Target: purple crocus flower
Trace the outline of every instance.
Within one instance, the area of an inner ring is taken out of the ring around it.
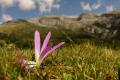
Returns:
[[[48,33],[44,41],[42,47],[41,44],[40,35],[38,31],[35,31],[34,39],[35,49],[35,63],[34,61],[30,61],[22,60],[24,65],[25,63],[27,65],[26,68],[28,69],[36,66],[40,66],[40,65],[44,58],[50,54],[52,52],[64,44],[64,42],[61,42],[54,46],[53,47],[48,45],[49,39],[50,41],[51,33],[51,32]]]

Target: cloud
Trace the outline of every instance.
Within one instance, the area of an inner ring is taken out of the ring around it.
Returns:
[[[4,20],[2,21],[7,21],[12,20],[12,17],[8,15],[2,13],[4,13],[6,9],[7,8],[14,6],[14,5],[16,1],[17,0],[0,0],[0,18]]]
[[[14,20],[13,19],[10,15],[4,14],[3,13],[2,18],[5,22],[8,21]]]
[[[12,4],[14,4],[16,0],[0,0],[0,6],[5,7],[10,7],[14,5]]]
[[[81,2],[81,4],[80,5],[83,10],[90,11],[99,9],[102,5],[100,2],[95,3],[91,5],[90,4],[90,3]]]
[[[32,10],[36,8],[36,5],[34,0],[18,0],[18,5],[21,10],[26,11]]]
[[[59,9],[60,8],[60,4],[57,4],[53,5],[53,8]]]
[[[11,7],[17,4],[18,4],[19,8],[22,10],[26,11],[31,10],[36,8],[35,0],[0,0],[0,7],[4,8],[3,9]]]
[[[59,2],[58,0],[56,4],[55,1],[56,0],[37,0],[37,1],[39,8],[40,13],[44,13],[49,12],[47,13],[51,12],[51,11],[53,8],[58,9],[60,8],[60,4],[57,3]]]
[[[100,8],[102,4],[100,3],[95,3],[91,6],[93,7],[91,8],[95,10]]]
[[[58,3],[62,0],[0,0],[0,18],[4,20],[2,21],[6,21],[13,20],[12,16],[5,14],[4,14],[7,8],[13,7],[14,6],[18,6],[21,10],[26,11],[35,10],[33,9],[38,9],[39,7],[39,11],[42,15],[44,13],[48,13],[52,11],[53,7],[55,9],[59,9],[60,8],[60,4]]]
[[[14,6],[18,6],[21,10],[26,11],[35,10],[33,9],[39,8],[40,13],[42,13],[51,12],[51,11],[53,8],[58,9],[60,8],[60,4],[58,3],[62,0],[0,0],[0,7],[2,7],[1,11],[2,9],[2,13],[4,13],[7,7],[8,8]]]
[[[83,10],[91,11],[92,9],[89,3],[81,2],[81,6]]]
[[[17,0],[0,0],[0,19],[1,17],[2,21],[6,21],[5,22],[13,19],[10,15],[4,14],[5,10],[10,7],[14,6],[14,4],[15,4]]]
[[[107,12],[110,12],[114,10],[115,8],[111,5],[112,6],[107,6],[106,9]]]

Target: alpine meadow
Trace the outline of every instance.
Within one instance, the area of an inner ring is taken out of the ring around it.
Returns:
[[[96,2],[85,0],[87,1],[80,0],[78,9],[78,0],[76,2],[64,0],[25,0],[27,1],[21,0],[1,0],[0,3],[0,80],[120,80],[120,5],[119,7],[120,1],[112,3],[112,0],[107,1],[99,0],[94,0],[98,2]],[[11,16],[4,14],[6,13],[11,14]],[[106,11],[104,11],[105,5],[106,7]],[[106,6],[110,4],[112,6]]]

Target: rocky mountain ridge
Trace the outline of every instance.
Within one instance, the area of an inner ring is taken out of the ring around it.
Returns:
[[[109,39],[120,39],[120,14],[120,10],[116,10],[108,13],[98,14],[88,13],[84,13],[78,16],[67,16],[59,15],[51,16],[47,16],[39,18],[40,17],[34,18],[33,18],[26,20],[20,20],[24,22],[25,21],[29,23],[30,23],[40,26],[56,28],[60,29],[58,28],[68,29],[72,31],[77,32],[81,35],[83,36],[83,35],[92,37],[96,38]]]

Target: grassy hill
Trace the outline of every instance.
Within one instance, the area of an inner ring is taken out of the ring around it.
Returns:
[[[83,34],[87,32],[87,31],[82,34],[77,31],[73,31],[69,29],[57,28],[50,27],[46,26],[42,27],[43,26],[38,26],[23,20],[17,20],[19,21],[14,21],[5,23],[1,25],[0,26],[0,80],[118,80],[120,72],[120,42],[118,39],[117,41],[111,40],[94,39],[89,36]],[[46,34],[50,31],[52,32],[51,44],[57,43],[59,41],[66,41],[65,45],[61,48],[54,52],[44,60],[40,67],[29,70],[31,71],[26,72],[21,69],[19,65],[16,64],[17,56],[16,58],[17,53],[22,53],[20,54],[24,55],[26,60],[34,60],[34,53],[33,49],[34,45],[34,31],[38,29],[41,35],[42,41]],[[97,25],[101,25],[103,23],[99,24],[97,21]],[[91,33],[86,33],[89,34]]]
[[[92,34],[86,31],[85,33],[85,31],[81,29],[81,31],[77,30],[79,31],[73,31],[69,29],[57,28],[45,26],[44,27],[33,24],[28,22],[24,20],[18,20],[16,21],[7,22],[5,23],[0,25],[0,46],[3,46],[5,44],[11,44],[11,43],[15,45],[16,47],[23,48],[33,48],[33,46],[34,34],[35,30],[39,30],[40,34],[41,32],[41,36],[42,42],[43,40],[49,31],[52,32],[51,44],[57,43],[59,41],[65,41],[67,43],[82,43],[88,39],[93,42],[97,45],[100,45],[102,43],[106,45],[104,46],[111,46],[111,45],[115,47],[119,47],[120,42],[116,40],[104,40],[97,37],[95,39],[94,34]]]
[[[63,41],[70,41],[69,38],[71,39],[72,38],[76,37],[76,33],[69,30],[63,29],[59,29],[48,27],[37,26],[31,23],[24,21],[15,21],[11,22],[0,25],[0,36],[1,34],[0,39],[3,40],[4,40],[8,43],[13,43],[20,47],[27,47],[31,45],[32,47],[31,43],[33,43],[34,35],[35,30],[39,30],[39,31],[41,35],[42,41],[43,39],[47,34],[49,31],[52,32],[52,36],[51,40],[53,43],[58,41],[57,40],[61,41],[65,40]]]

